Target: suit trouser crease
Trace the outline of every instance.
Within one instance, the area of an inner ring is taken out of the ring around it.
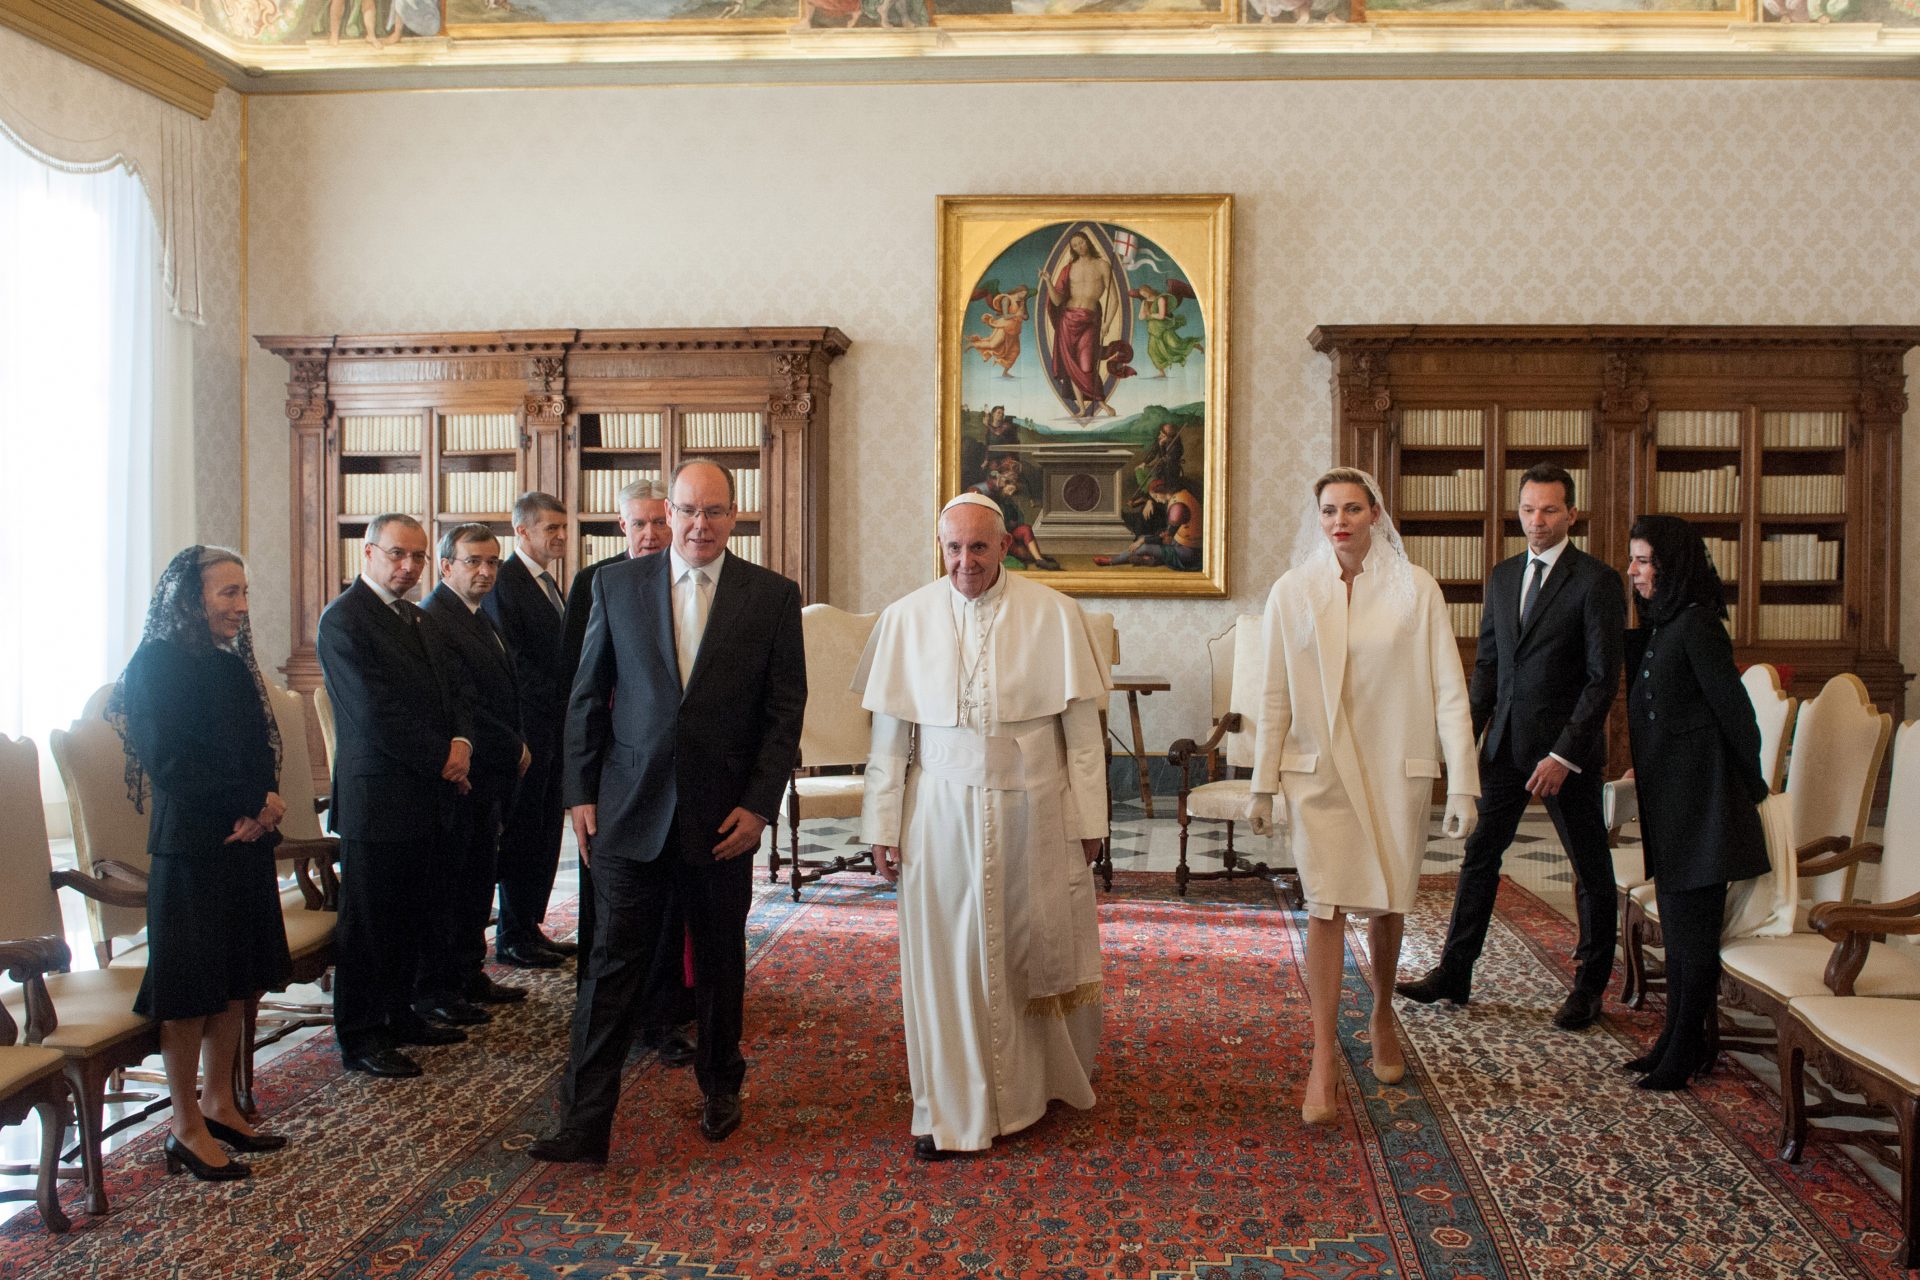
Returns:
[[[354,1057],[396,1047],[394,1027],[412,1018],[411,1005],[428,931],[421,927],[428,904],[425,874],[443,837],[429,836],[402,842],[341,839],[340,907],[336,927],[334,1006],[336,1037],[343,1056]]]
[[[1595,995],[1603,994],[1613,969],[1617,922],[1612,862],[1608,847],[1601,800],[1601,784],[1595,770],[1569,774],[1559,793],[1544,802],[1574,874],[1579,940],[1575,953],[1575,989]],[[1525,788],[1537,761],[1523,768],[1503,754],[1482,762],[1478,825],[1467,841],[1441,966],[1447,973],[1469,976],[1482,951],[1494,911],[1502,862],[1532,797]]]
[[[495,884],[502,815],[512,792],[512,784],[477,780],[471,793],[458,801],[453,834],[443,845],[431,874],[432,945],[424,950],[416,998],[423,1002],[438,1003],[467,996],[483,975],[486,955],[485,932]]]
[[[537,943],[555,882],[563,834],[562,774],[563,758],[559,739],[529,748],[533,758],[506,813],[498,860],[499,914],[495,946],[514,947]]]

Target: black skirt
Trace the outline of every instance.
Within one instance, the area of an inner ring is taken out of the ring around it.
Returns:
[[[152,859],[148,903],[149,965],[133,1012],[162,1021],[221,1013],[231,1001],[248,999],[259,992],[282,989],[290,978],[291,968],[274,861],[269,843],[220,845],[218,851],[195,856],[163,855]]]

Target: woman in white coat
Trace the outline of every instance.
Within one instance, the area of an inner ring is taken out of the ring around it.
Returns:
[[[1264,612],[1266,695],[1258,722],[1250,818],[1258,833],[1292,824],[1294,854],[1307,904],[1306,970],[1314,1033],[1313,1060],[1301,1113],[1307,1123],[1331,1123],[1337,1115],[1337,1030],[1346,914],[1367,918],[1374,1003],[1370,1020],[1373,1074],[1386,1084],[1404,1078],[1404,1060],[1394,1035],[1391,1000],[1405,913],[1413,903],[1428,835],[1432,784],[1445,765],[1449,783],[1443,834],[1462,839],[1474,826],[1479,785],[1467,685],[1440,588],[1427,572],[1409,561],[1371,475],[1339,467],[1316,480],[1310,551],[1274,585]]]

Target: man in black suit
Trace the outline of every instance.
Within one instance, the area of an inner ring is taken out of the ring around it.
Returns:
[[[695,459],[676,468],[672,483],[670,553],[603,567],[595,577],[591,617],[571,698],[567,738],[566,793],[583,858],[592,862],[595,919],[593,945],[574,1014],[563,1126],[528,1149],[535,1159],[600,1163],[607,1155],[624,1064],[636,1023],[635,998],[647,977],[674,902],[681,902],[694,945],[698,1042],[694,1072],[705,1098],[699,1127],[708,1140],[721,1141],[739,1125],[746,919],[751,900],[752,852],[776,811],[796,758],[807,688],[798,591],[794,582],[724,552],[736,513],[731,475],[714,463]]]
[[[541,930],[558,867],[562,837],[561,758],[567,694],[563,650],[564,599],[548,566],[564,558],[568,535],[565,507],[552,495],[532,490],[517,499],[512,515],[516,542],[512,554],[504,559],[496,586],[481,606],[507,643],[519,679],[521,725],[532,759],[508,810],[499,854],[499,915],[494,949],[500,962],[520,968],[554,968],[576,950],[574,944],[550,939]]]
[[[411,1008],[429,910],[429,873],[451,833],[456,799],[467,783],[472,752],[469,694],[436,626],[403,597],[418,584],[428,556],[427,534],[412,516],[389,514],[372,519],[365,535],[361,575],[321,614],[316,644],[337,730],[330,813],[333,830],[341,837],[341,899],[335,938],[335,1029],[347,1069],[385,1077],[416,1077],[422,1070],[399,1046],[458,1043],[467,1037],[455,1028],[428,1023]]]
[[[521,731],[518,683],[505,643],[479,608],[496,583],[501,564],[501,548],[495,533],[486,524],[468,523],[447,530],[438,547],[440,582],[421,606],[436,624],[473,695],[472,719],[474,747],[469,776],[470,789],[456,804],[453,836],[433,880],[437,916],[415,996],[416,1012],[449,1025],[472,1025],[492,1021],[483,1006],[524,1000],[527,989],[496,983],[485,973],[486,928],[496,880],[498,847],[504,813],[520,776],[532,761]]]
[[[1470,694],[1476,736],[1482,736],[1480,823],[1466,844],[1452,918],[1440,963],[1420,980],[1396,984],[1398,992],[1419,1002],[1468,1002],[1473,967],[1481,953],[1495,904],[1501,862],[1531,797],[1542,798],[1574,870],[1580,932],[1574,988],[1553,1019],[1561,1029],[1578,1030],[1598,1019],[1613,960],[1617,930],[1612,866],[1601,809],[1607,718],[1619,681],[1624,629],[1624,594],[1618,572],[1572,545],[1568,536],[1578,516],[1573,478],[1557,464],[1541,463],[1523,473],[1518,508],[1529,550],[1495,565],[1488,582]]]
[[[565,684],[571,689],[592,608],[592,581],[601,568],[665,551],[671,542],[666,486],[659,481],[639,480],[624,486],[616,496],[620,522],[627,546],[622,552],[583,567],[575,575],[569,588],[564,622]],[[696,1049],[681,1029],[695,1020],[692,990],[685,977],[685,928],[677,909],[661,936],[659,951],[640,997],[638,1042],[643,1049],[656,1052],[662,1065],[681,1068],[692,1063]],[[579,870],[581,911],[576,943],[583,952],[591,949],[593,923],[591,867],[583,862]],[[580,965],[577,976],[584,981],[587,966]]]

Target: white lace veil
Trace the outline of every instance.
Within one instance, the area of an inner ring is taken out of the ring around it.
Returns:
[[[1383,594],[1395,619],[1411,618],[1415,603],[1415,578],[1404,545],[1378,484],[1370,474],[1360,469],[1341,467],[1323,474],[1309,491],[1302,529],[1296,544],[1295,569],[1302,573],[1307,589],[1295,595],[1291,630],[1296,648],[1305,644],[1312,631],[1312,615],[1319,607],[1331,603],[1341,586],[1340,573],[1333,546],[1319,527],[1319,490],[1332,483],[1358,483],[1364,486],[1380,514],[1372,530],[1371,546],[1362,573],[1374,578],[1373,588]]]

